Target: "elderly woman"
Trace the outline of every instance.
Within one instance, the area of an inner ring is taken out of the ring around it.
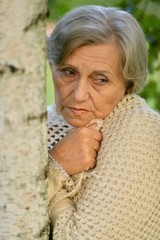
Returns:
[[[76,8],[64,16],[58,23],[48,40],[48,55],[53,75],[56,107],[51,107],[48,112],[49,174],[49,214],[52,227],[52,238],[58,240],[66,239],[81,240],[156,240],[160,239],[160,175],[159,171],[160,147],[160,116],[148,107],[144,101],[137,94],[143,87],[146,79],[147,67],[147,54],[145,37],[137,21],[128,13],[118,9],[92,5]]]

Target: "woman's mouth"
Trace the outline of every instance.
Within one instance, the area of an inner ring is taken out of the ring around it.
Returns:
[[[88,111],[88,110],[81,108],[77,108],[69,107],[69,109],[73,114],[77,116],[81,116],[87,113]]]

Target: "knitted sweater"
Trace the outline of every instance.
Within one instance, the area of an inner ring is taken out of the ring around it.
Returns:
[[[66,177],[51,161],[49,171],[49,212],[51,220],[54,226],[52,238],[56,240],[126,240],[160,240],[160,118],[159,114],[148,108],[144,100],[136,95],[126,95],[103,122],[103,126],[101,130],[103,136],[103,140],[98,154],[96,167],[92,170],[75,175],[71,177]],[[53,107],[48,113],[48,149],[52,148],[71,128],[56,112]]]

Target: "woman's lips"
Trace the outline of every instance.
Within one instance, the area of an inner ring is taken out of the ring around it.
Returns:
[[[88,110],[79,108],[75,108],[69,107],[70,111],[75,115],[79,116],[83,115],[88,112]]]

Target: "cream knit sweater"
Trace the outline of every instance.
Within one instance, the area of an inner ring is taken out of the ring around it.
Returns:
[[[143,99],[135,95],[126,95],[109,116],[104,120],[102,129],[103,139],[97,160],[97,165],[93,170],[75,175],[71,177],[66,177],[51,161],[49,171],[49,212],[52,224],[54,225],[52,238],[56,240],[141,240],[160,240],[160,115],[147,107]],[[48,113],[48,148],[51,149],[71,128],[56,112],[53,107]]]

